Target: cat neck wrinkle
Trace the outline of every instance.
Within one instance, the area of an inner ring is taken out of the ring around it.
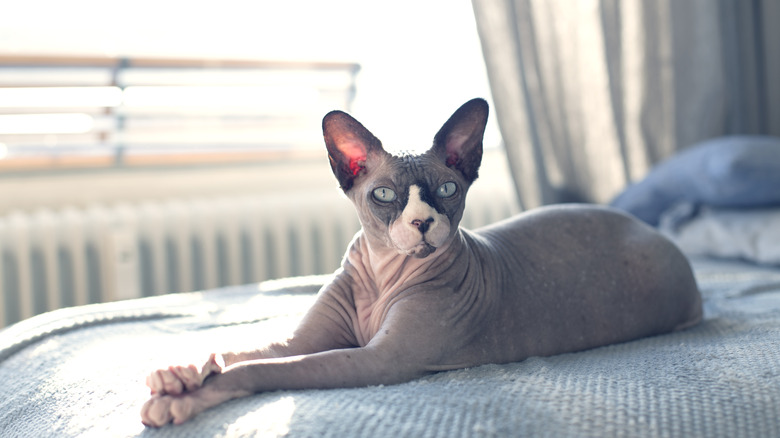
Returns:
[[[408,281],[413,278],[415,282],[424,280],[430,277],[426,272],[435,272],[432,268],[442,261],[442,257],[446,258],[452,245],[456,242],[461,243],[459,238],[451,238],[424,259],[398,253],[395,249],[371,242],[366,239],[365,248],[368,258],[369,270],[380,295],[391,292],[403,285],[409,286]]]
[[[344,268],[354,280],[352,292],[356,310],[355,335],[359,345],[364,346],[370,341],[380,328],[391,304],[406,290],[414,290],[413,287],[437,277],[453,263],[453,255],[457,255],[463,243],[458,231],[455,236],[427,257],[422,259],[400,254],[396,251],[376,242],[371,242],[365,233],[359,236],[349,252]]]
[[[368,295],[366,298],[372,301],[378,300],[383,296],[395,293],[401,286],[405,288],[414,285],[408,282],[412,279],[414,284],[429,280],[439,274],[452,256],[458,253],[458,247],[463,244],[458,231],[447,242],[427,257],[421,258],[399,254],[394,248],[389,248],[380,242],[372,241],[366,234],[362,234],[350,252],[348,259],[351,271],[359,278],[358,283],[362,285],[362,293]]]

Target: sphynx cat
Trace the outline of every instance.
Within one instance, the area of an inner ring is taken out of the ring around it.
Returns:
[[[323,288],[291,338],[250,352],[211,354],[205,365],[174,366],[153,372],[146,380],[153,394],[142,410],[142,421],[148,425],[180,424],[207,409],[228,400],[268,390],[355,387],[405,382],[432,373],[486,364],[521,361],[529,357],[572,352],[674,331],[697,324],[702,314],[701,298],[687,259],[666,238],[626,214],[598,206],[568,205],[539,208],[472,232],[458,227],[467,191],[477,177],[488,110],[485,100],[473,99],[458,109],[436,134],[431,148],[422,155],[393,156],[384,150],[379,140],[350,115],[336,110],[324,116],[323,131],[332,170],[345,194],[354,204],[363,228],[349,245],[341,267]]]

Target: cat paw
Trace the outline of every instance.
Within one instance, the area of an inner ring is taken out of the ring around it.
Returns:
[[[193,364],[182,366],[171,366],[166,369],[161,369],[153,372],[146,378],[146,384],[151,390],[151,395],[178,395],[198,389],[209,375],[221,373],[224,366],[224,361],[221,355],[211,354],[206,363],[201,368]]]
[[[156,395],[145,403],[142,409],[141,414],[142,423],[147,426],[152,427],[161,427],[172,422],[177,425],[183,423],[204,409],[197,409],[196,399],[192,395],[174,396],[166,395],[162,396]]]
[[[176,395],[195,390],[201,385],[200,373],[198,369],[195,365],[190,365],[186,366],[171,366],[167,369],[161,369],[153,372],[146,378],[146,385],[150,388],[153,395],[157,394],[161,395],[168,394]]]

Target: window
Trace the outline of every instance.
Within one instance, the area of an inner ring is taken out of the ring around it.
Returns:
[[[40,169],[233,162],[239,162],[305,154],[321,150],[320,120],[324,113],[335,108],[349,110],[354,96],[359,64],[344,62],[278,62],[149,58],[109,58],[0,56],[0,171],[20,171]]]

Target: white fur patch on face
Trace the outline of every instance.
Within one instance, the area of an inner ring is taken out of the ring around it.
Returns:
[[[389,236],[398,251],[403,254],[425,257],[447,241],[450,231],[450,222],[446,215],[440,214],[430,205],[423,201],[420,194],[420,187],[412,184],[409,188],[409,197],[406,205],[399,218],[389,226]],[[427,229],[421,230],[418,224],[422,222],[427,224]]]

